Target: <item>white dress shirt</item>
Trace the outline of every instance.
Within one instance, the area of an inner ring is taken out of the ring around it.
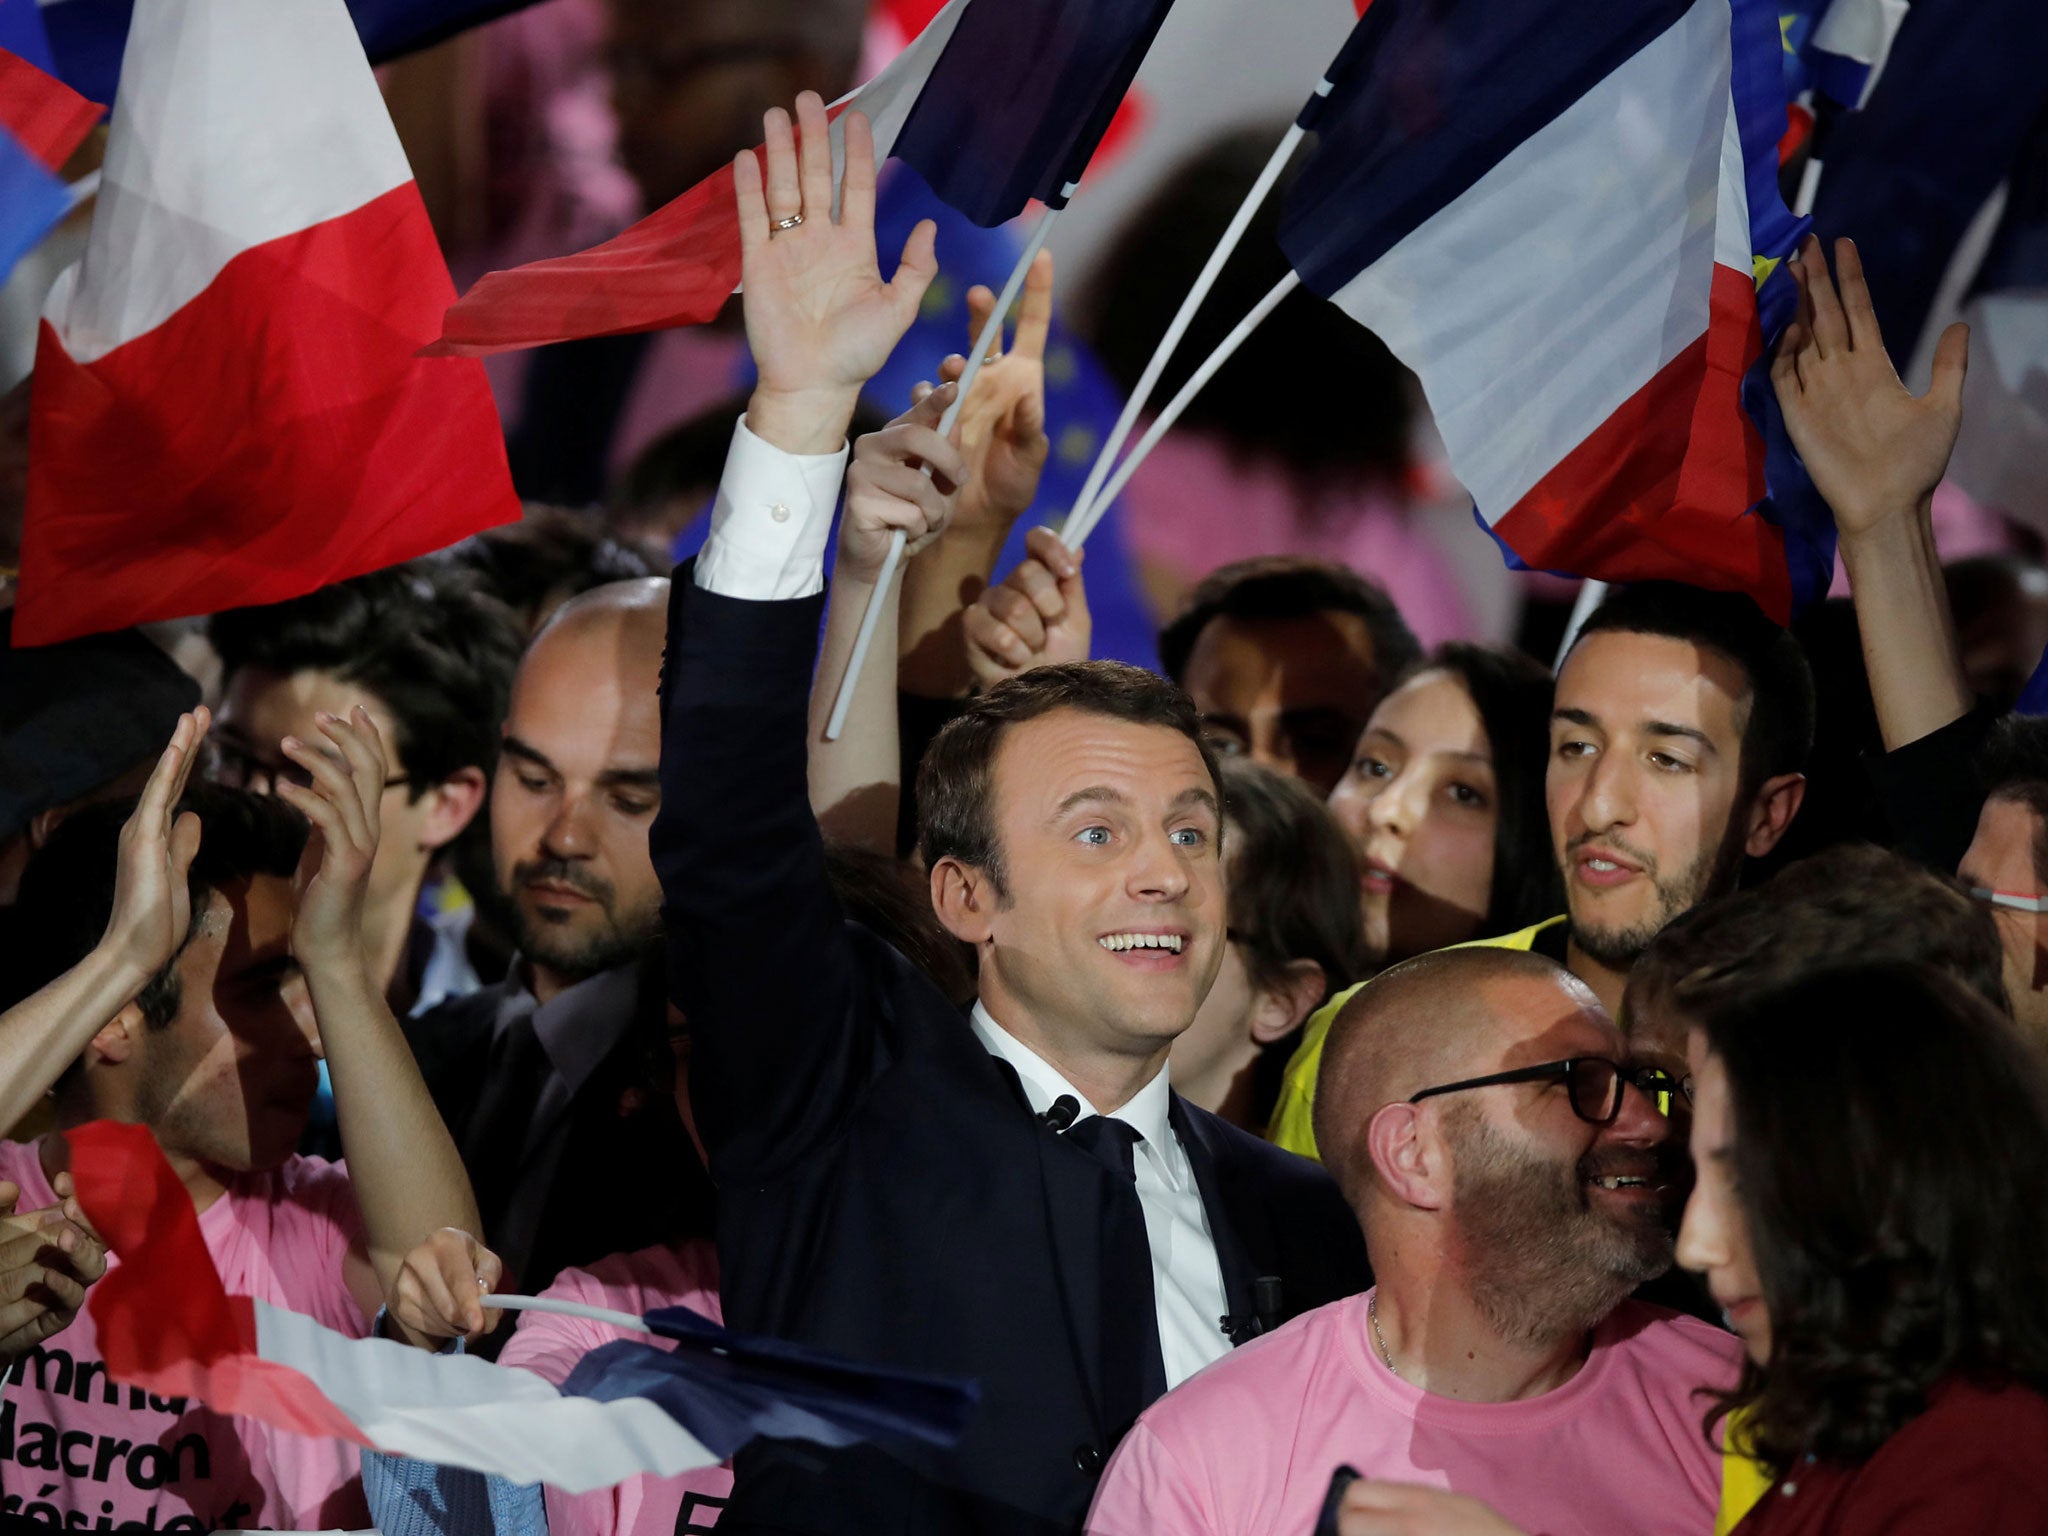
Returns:
[[[1169,1390],[1228,1352],[1231,1343],[1221,1330],[1221,1320],[1230,1308],[1206,1210],[1186,1152],[1169,1122],[1169,1079],[1164,1069],[1111,1117],[1129,1125],[1143,1137],[1134,1157],[1135,1182],[1146,1225],[1153,1275],[1155,1305],[1166,1380]],[[998,1024],[979,1000],[971,1011],[971,1026],[986,1049],[1016,1070],[1033,1113],[1043,1114],[1059,1096],[1070,1095],[1082,1107],[1076,1121],[1096,1115],[1087,1098],[1048,1063]]]
[[[721,595],[746,600],[784,600],[809,596],[823,590],[825,548],[848,453],[795,456],[752,435],[743,416],[737,424],[706,540],[695,567],[697,585]],[[1230,1350],[1220,1324],[1229,1307],[1214,1239],[1186,1151],[1170,1127],[1168,1074],[1163,1070],[1114,1116],[1144,1137],[1134,1154],[1135,1182],[1145,1220],[1153,1272],[1156,1313],[1167,1386],[1174,1387]],[[1042,1113],[1064,1093],[1081,1105],[1080,1119],[1096,1113],[1086,1098],[1045,1061],[1001,1027],[977,1001],[971,1023],[985,1048],[1017,1070],[1033,1113]]]

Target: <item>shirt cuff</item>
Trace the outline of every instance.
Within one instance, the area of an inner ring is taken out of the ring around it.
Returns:
[[[777,448],[752,434],[743,415],[736,426],[712,515],[709,534],[694,567],[698,586],[726,597],[758,601],[785,600],[813,596],[824,589],[824,556],[848,455],[846,447],[827,455],[795,455]]]

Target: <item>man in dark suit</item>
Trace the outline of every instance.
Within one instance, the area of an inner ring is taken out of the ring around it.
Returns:
[[[737,1531],[1051,1533],[1078,1529],[1108,1451],[1143,1406],[1259,1329],[1357,1290],[1367,1281],[1358,1228],[1326,1174],[1180,1101],[1165,1084],[1166,1053],[1210,989],[1225,945],[1218,780],[1191,703],[1154,675],[1104,662],[1043,669],[990,691],[939,737],[921,770],[920,829],[938,918],[978,954],[979,998],[968,1018],[873,934],[842,920],[807,797],[807,712],[823,598],[822,559],[856,393],[905,329],[934,270],[928,225],[913,235],[893,284],[876,272],[866,125],[848,119],[843,207],[835,221],[823,104],[805,96],[801,169],[786,115],[769,115],[766,191],[749,158],[738,165],[748,331],[763,381],[736,433],[706,550],[671,591],[661,759],[662,803],[652,834],[679,1002],[693,1034],[692,1095],[720,1198],[721,1288],[730,1325],[981,1383],[978,1416],[958,1448],[895,1453],[767,1441],[743,1450],[723,1528]],[[933,430],[944,393],[867,446],[850,492],[822,687],[828,695],[895,528],[917,543],[942,526],[963,461]],[[863,696],[887,698],[894,680],[878,656]]]
[[[678,1116],[665,1070],[667,1011],[660,979],[656,888],[645,835],[658,801],[656,686],[668,582],[650,579],[603,586],[566,604],[532,642],[516,673],[491,794],[491,832],[498,877],[515,917],[520,953],[503,981],[411,1020],[408,1031],[421,1070],[470,1173],[488,1241],[522,1289],[538,1292],[561,1268],[680,1237],[688,1226],[709,1227],[709,1188]],[[665,1170],[652,1184],[620,1174],[647,1166]]]

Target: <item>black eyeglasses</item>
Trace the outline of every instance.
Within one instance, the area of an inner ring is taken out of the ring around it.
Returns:
[[[1601,1057],[1575,1057],[1428,1088],[1412,1096],[1408,1103],[1419,1103],[1431,1097],[1483,1087],[1534,1082],[1563,1082],[1573,1111],[1582,1120],[1601,1127],[1612,1123],[1619,1114],[1626,1086],[1635,1086],[1653,1101],[1660,1113],[1668,1116],[1674,1095],[1682,1095],[1691,1103],[1691,1078],[1676,1079],[1659,1067],[1620,1063]]]
[[[306,790],[313,786],[311,771],[289,759],[269,760],[232,739],[216,737],[211,744],[214,754],[212,779],[226,788],[247,790],[259,794],[272,794],[278,782],[288,782]],[[385,789],[411,784],[411,775],[401,774],[385,779]]]

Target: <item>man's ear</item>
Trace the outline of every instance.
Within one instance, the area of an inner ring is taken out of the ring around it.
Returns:
[[[1376,1171],[1391,1193],[1410,1207],[1435,1211],[1448,1204],[1450,1172],[1443,1147],[1422,1107],[1398,1101],[1384,1106],[1374,1114],[1367,1128],[1367,1147]]]
[[[483,804],[487,788],[486,776],[480,766],[469,766],[457,770],[445,780],[428,789],[422,797],[428,809],[420,834],[421,846],[428,851],[436,851],[453,841],[475,817]]]
[[[995,887],[986,873],[950,855],[939,860],[928,872],[933,907],[942,925],[957,939],[977,947],[992,937],[991,917],[997,906]]]
[[[131,1060],[140,1049],[148,1026],[138,1005],[131,1001],[93,1036],[86,1050],[87,1065],[120,1066]]]
[[[1263,1046],[1279,1041],[1299,1027],[1322,1001],[1327,990],[1325,972],[1318,962],[1306,958],[1287,961],[1275,982],[1260,989],[1255,1002],[1250,1025],[1253,1041]]]
[[[57,828],[68,815],[71,807],[65,806],[50,806],[40,811],[33,816],[26,830],[28,845],[32,851],[39,850],[46,844]]]
[[[1784,836],[1801,806],[1807,788],[1804,774],[1793,773],[1776,776],[1765,781],[1752,800],[1744,849],[1748,857],[1757,858],[1768,854]]]

